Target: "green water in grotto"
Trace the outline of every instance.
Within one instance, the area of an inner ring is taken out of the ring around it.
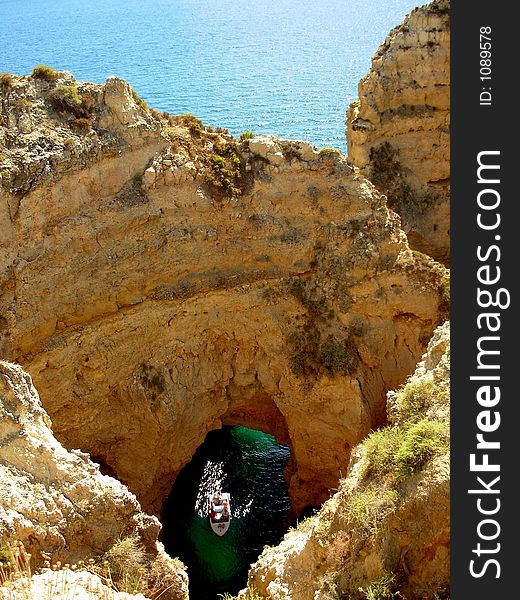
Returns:
[[[226,592],[235,594],[246,585],[250,564],[256,560],[265,545],[277,544],[283,535],[290,504],[284,473],[290,454],[289,448],[276,442],[273,436],[239,426],[233,426],[210,432],[190,463],[180,473],[164,506],[163,517],[163,543],[170,556],[178,556],[187,565],[190,582],[190,598],[194,600],[214,600]],[[208,516],[208,495],[220,489],[231,494],[231,516],[230,529],[221,538],[211,531]]]

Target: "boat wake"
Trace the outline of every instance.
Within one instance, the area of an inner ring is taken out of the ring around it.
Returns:
[[[202,476],[199,483],[195,505],[195,511],[199,517],[206,517],[209,509],[209,498],[225,487],[224,484],[226,477],[224,470],[224,462],[220,461],[207,461],[203,469]],[[243,517],[249,514],[253,501],[253,496],[243,498],[240,504],[233,503],[231,515],[235,518]]]

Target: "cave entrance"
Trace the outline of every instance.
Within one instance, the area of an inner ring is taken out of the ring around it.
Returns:
[[[189,463],[179,474],[163,507],[163,527],[162,540],[168,553],[173,556],[179,556],[187,566],[190,580],[190,597],[202,600],[216,600],[219,594],[229,593],[235,594],[245,586],[250,563],[255,561],[265,545],[277,544],[285,532],[290,508],[290,501],[284,472],[290,457],[290,447],[277,443],[273,436],[256,430],[234,425],[210,432]],[[210,530],[208,515],[208,495],[218,489],[230,492],[232,508],[230,530],[220,538]]]

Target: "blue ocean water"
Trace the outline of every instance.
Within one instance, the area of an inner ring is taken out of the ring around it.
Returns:
[[[77,79],[98,82],[113,74],[126,78],[152,107],[175,114],[188,112],[196,115],[209,125],[227,127],[235,136],[245,129],[292,138],[307,139],[318,145],[345,146],[344,129],[345,111],[349,103],[357,97],[357,83],[370,67],[370,58],[388,33],[416,4],[416,0],[148,0],[0,0],[0,71],[29,74],[35,64],[42,63],[73,72]]]

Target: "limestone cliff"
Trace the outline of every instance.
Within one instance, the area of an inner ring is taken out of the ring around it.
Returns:
[[[53,437],[48,416],[42,408],[37,394],[28,375],[18,366],[0,362],[0,491],[0,537],[5,541],[23,541],[27,550],[33,554],[36,565],[42,564],[46,553],[63,562],[86,559],[85,552],[100,552],[107,549],[119,536],[138,533],[149,546],[155,543],[160,527],[157,519],[143,514],[135,498],[118,481],[100,474],[99,467],[90,461],[87,455],[79,451],[68,452]]]
[[[387,208],[384,196],[337,152],[317,150],[307,143],[258,137],[238,142],[222,130],[212,131],[190,115],[173,117],[148,109],[124,81],[111,77],[105,85],[79,84],[68,74],[54,74],[54,78],[14,77],[0,85],[3,121],[0,136],[3,186],[0,196],[0,353],[28,369],[53,420],[55,434],[65,446],[89,452],[106,473],[114,474],[134,492],[145,509],[159,513],[177,473],[189,460],[208,432],[225,424],[244,424],[273,434],[291,447],[290,491],[295,511],[323,501],[349,463],[350,449],[385,420],[385,391],[399,385],[413,369],[434,328],[446,312],[446,274],[442,267],[410,251],[396,215]]]
[[[146,561],[152,571],[155,563],[168,564],[158,539],[160,524],[157,518],[143,513],[135,497],[118,481],[100,473],[99,466],[92,462],[86,454],[78,450],[68,451],[54,438],[49,417],[41,406],[38,394],[28,374],[19,366],[0,361],[0,545],[5,559],[6,548],[15,548],[19,542],[31,556],[30,566],[34,569],[41,567],[45,562],[71,564],[98,558],[107,552],[121,539],[130,538],[137,540],[147,553]],[[184,598],[187,594],[186,575],[172,564],[168,575],[174,585],[163,598],[174,600]],[[51,581],[43,577],[49,586],[56,578],[52,571]]]
[[[348,475],[341,483],[338,490],[323,506],[319,512],[288,533],[279,546],[265,549],[249,574],[249,585],[263,597],[273,600],[324,600],[332,597],[434,599],[449,597],[449,550],[450,544],[449,495],[449,327],[447,323],[436,331],[421,362],[404,387],[389,395],[391,426],[371,434],[356,450]]]
[[[450,0],[436,0],[411,12],[399,26],[392,31],[373,57],[371,71],[359,82],[359,99],[350,106],[347,115],[348,156],[351,164],[358,166],[382,192],[388,195],[389,205],[400,214],[411,247],[426,253],[445,263],[449,262],[449,207],[450,189],[449,138],[450,110]]]

